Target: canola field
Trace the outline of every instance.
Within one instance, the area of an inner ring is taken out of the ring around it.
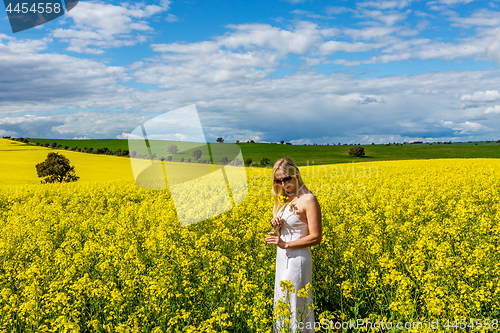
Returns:
[[[35,163],[41,162],[50,149],[17,145],[1,139],[0,156],[3,164],[0,176],[0,332],[271,332],[276,247],[266,244],[264,238],[272,229],[271,169],[247,168],[249,193],[243,202],[219,216],[185,227],[180,226],[169,190],[145,190],[134,184],[128,159],[113,157],[101,158],[100,164],[91,159],[105,157],[62,151],[85,177],[74,184],[37,184],[34,164],[28,168],[16,167],[10,156],[22,156]],[[316,194],[322,209],[323,239],[320,245],[312,247],[314,303],[319,332],[338,332],[334,324],[362,319],[368,322],[422,322],[424,326],[413,330],[434,332],[465,325],[474,332],[486,319],[491,328],[498,328],[500,296],[500,248],[500,159],[447,159],[379,162],[300,167],[307,187]],[[17,184],[10,179],[22,172],[35,174],[30,180]],[[425,329],[425,324],[437,321],[440,329]]]

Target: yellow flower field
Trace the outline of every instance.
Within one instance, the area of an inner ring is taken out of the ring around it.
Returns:
[[[214,218],[185,227],[180,227],[169,190],[143,190],[134,184],[128,159],[63,151],[75,167],[82,181],[64,184],[38,184],[34,164],[42,161],[50,149],[37,147],[0,147],[2,161],[0,194],[0,332],[271,332],[276,247],[267,245],[264,239],[270,228],[273,201],[270,195],[271,169],[247,168],[250,195],[233,209]],[[500,248],[500,159],[447,159],[380,162],[301,167],[306,186],[316,193],[322,209],[323,223],[323,242],[312,248],[316,321],[323,323],[322,332],[335,331],[334,324],[353,320],[427,323],[438,320],[440,331],[449,318],[450,329],[454,319],[462,319],[478,328],[476,319],[500,319]],[[34,178],[11,178],[29,166],[33,169]],[[102,174],[118,168],[112,179]],[[12,161],[13,154],[23,161]]]

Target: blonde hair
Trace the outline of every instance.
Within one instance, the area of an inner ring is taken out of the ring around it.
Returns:
[[[295,163],[292,159],[288,157],[284,157],[276,161],[273,166],[272,192],[274,199],[273,216],[275,216],[279,210],[283,205],[279,201],[279,196],[287,196],[283,187],[279,184],[275,183],[276,175],[277,172],[280,171],[295,179],[297,183],[296,186],[298,188],[304,184],[299,170]]]

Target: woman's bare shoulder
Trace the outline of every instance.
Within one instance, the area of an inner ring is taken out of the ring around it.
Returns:
[[[303,203],[306,207],[309,206],[314,206],[319,205],[318,201],[315,195],[311,193],[307,193],[302,196],[301,199]]]

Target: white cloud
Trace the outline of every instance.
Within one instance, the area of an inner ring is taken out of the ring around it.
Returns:
[[[349,42],[333,41],[328,41],[319,46],[319,52],[322,54],[329,54],[340,51],[351,52],[363,52],[382,47],[385,44],[375,43],[353,42],[354,43]]]
[[[297,23],[294,31],[288,30],[284,30],[265,24],[253,24],[231,25],[227,26],[235,31],[225,36],[218,37],[217,41],[219,45],[223,45],[230,49],[236,49],[240,46],[250,50],[256,47],[275,50],[287,53],[289,52],[302,54],[307,52],[314,46],[320,44],[324,35],[333,33],[333,30],[329,29],[326,30],[318,29],[317,24],[302,21]]]
[[[411,10],[407,10],[406,12],[392,11],[386,12],[388,11],[372,10],[363,10],[360,14],[361,17],[366,17],[374,19],[383,23],[388,26],[392,26],[399,21],[404,21],[410,12],[411,14]]]
[[[52,39],[45,37],[39,40],[12,40],[7,43],[6,47],[9,52],[16,53],[34,53],[34,52],[46,49],[48,43],[52,42]],[[1,46],[3,44],[0,44],[0,48]]]
[[[37,51],[45,48],[50,39],[46,38],[40,40],[30,40],[14,39],[5,44],[0,43],[0,70],[2,74],[0,80],[0,114],[8,114],[22,112],[29,113],[75,107],[85,107],[89,105],[109,107],[109,100],[101,104],[104,99],[108,99],[118,93],[126,95],[128,89],[119,82],[127,79],[124,67],[107,66],[96,61],[85,59],[79,59],[60,54],[38,54]],[[88,101],[90,95],[92,102]]]
[[[442,4],[448,5],[465,4],[472,2],[474,0],[438,0],[436,1],[432,1],[428,3],[436,2]]]
[[[453,129],[460,132],[457,133],[460,134],[472,134],[480,132],[488,132],[493,131],[493,129],[489,127],[476,122],[472,122],[466,121],[466,122],[458,124]]]
[[[294,10],[290,13],[294,14],[304,16],[311,18],[315,18],[316,19],[320,18],[323,19],[328,17],[324,17],[326,16],[316,14],[313,12],[302,10],[296,9],[298,10]]]
[[[335,15],[344,13],[348,12],[352,12],[354,10],[345,7],[331,6],[327,6],[326,9],[327,14],[330,15]]]
[[[369,28],[357,29],[353,29],[349,28],[344,30],[344,34],[350,37],[355,40],[368,40],[379,39],[383,37],[390,36],[398,30],[393,27],[367,27]]]
[[[216,52],[220,49],[220,45],[218,43],[211,41],[204,41],[202,42],[186,44],[175,43],[167,44],[150,44],[151,48],[156,52],[169,52],[174,53],[197,54],[208,54]]]
[[[473,26],[479,26],[486,27],[484,26],[497,27],[500,25],[500,17],[499,12],[495,11],[490,11],[486,9],[480,9],[472,14],[471,16],[467,17],[459,17],[456,15],[450,16],[449,20],[454,23],[453,26],[458,26],[467,28]]]
[[[461,96],[460,99],[461,101],[474,102],[484,102],[495,101],[500,100],[500,95],[499,91],[495,90],[488,90],[484,92],[480,91],[476,92],[473,94],[466,94]]]
[[[359,2],[358,1],[357,6],[362,7],[371,7],[381,9],[391,9],[396,8],[401,9],[410,5],[411,4],[411,0],[396,0],[392,1],[390,0],[386,0],[384,1],[369,1]]]
[[[330,142],[367,140],[384,142],[436,138],[440,141],[483,136],[500,127],[498,100],[499,70],[437,72],[411,76],[398,75],[358,79],[355,75],[361,70],[368,72],[377,67],[367,66],[347,70],[341,66],[355,66],[415,59],[448,60],[459,59],[500,60],[500,30],[492,24],[466,33],[462,39],[419,38],[418,19],[408,23],[413,14],[405,9],[409,4],[404,1],[370,1],[357,4],[356,10],[339,7],[326,8],[328,14],[352,13],[362,20],[356,25],[330,27],[317,23],[298,21],[286,28],[254,23],[228,26],[228,32],[207,40],[190,43],[179,42],[149,45],[156,56],[136,60],[125,67],[112,67],[94,61],[55,54],[38,54],[50,45],[51,39],[33,41],[10,38],[0,35],[0,113],[5,116],[0,124],[0,131],[27,136],[31,133],[49,137],[112,137],[126,138],[128,132],[153,116],[195,103],[207,135],[224,136],[227,141],[254,139],[267,141]],[[57,29],[58,38],[69,40],[69,49],[98,54],[110,47],[134,44],[146,39],[151,30],[149,19],[154,15],[165,15],[154,19],[163,22],[169,2],[163,6],[125,5],[119,6],[105,5],[111,16],[110,23],[101,18],[91,23],[89,7],[82,12],[70,29]],[[124,87],[123,82],[132,79],[134,83],[156,84],[156,90],[140,90]],[[458,19],[452,15],[445,17],[456,24],[473,26],[475,15]],[[435,17],[427,16],[429,20],[445,20],[437,12]],[[290,130],[277,132],[276,124]],[[300,15],[315,15],[305,11],[295,11]]]
[[[486,109],[484,113],[487,114],[500,114],[500,105],[495,105],[494,107],[490,107]]]
[[[177,16],[170,13],[165,17],[165,20],[168,22],[175,22],[179,20]]]
[[[145,5],[140,3],[133,5],[125,3],[120,6],[95,1],[79,2],[78,6],[78,10],[72,10],[65,15],[73,21],[73,26],[68,29],[59,28],[52,31],[52,36],[60,39],[70,44],[66,50],[81,53],[100,54],[104,52],[104,49],[114,47],[129,46],[146,41],[147,37],[143,33],[153,30],[145,20],[168,9],[171,1],[162,1],[161,6],[155,5]]]

